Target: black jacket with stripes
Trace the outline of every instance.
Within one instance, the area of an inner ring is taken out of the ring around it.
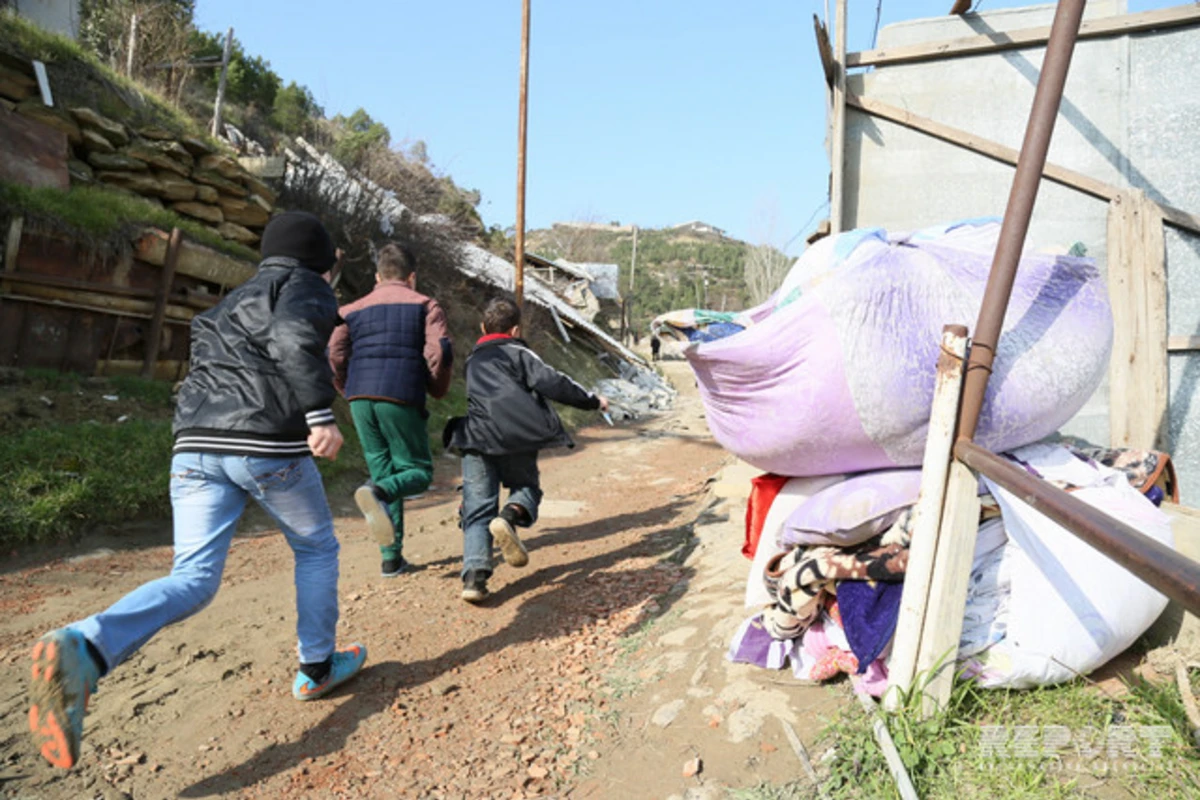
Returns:
[[[176,452],[213,452],[282,457],[308,454],[307,439],[310,427],[334,423],[331,405],[336,394],[325,350],[338,319],[336,295],[319,273],[286,256],[264,259],[253,277],[226,296],[217,306],[195,317],[192,322],[190,369],[180,390],[173,425]]]

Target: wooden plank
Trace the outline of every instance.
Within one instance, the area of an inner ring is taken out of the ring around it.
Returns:
[[[144,289],[117,285],[92,282],[22,271],[13,277],[22,284],[33,284],[70,289],[77,289],[85,292],[154,300],[157,290]],[[194,293],[181,292],[172,294],[168,301],[174,305],[190,307],[201,310],[206,310],[217,304],[218,300],[215,296]]]
[[[1138,301],[1130,297],[1130,293],[1137,290],[1131,265],[1135,244],[1131,241],[1129,217],[1131,213],[1129,198],[1118,196],[1111,201],[1108,208],[1106,241],[1107,277],[1113,321],[1113,340],[1109,368],[1109,408],[1110,440],[1113,447],[1120,447],[1130,439],[1129,428],[1130,405],[1137,400],[1128,395],[1137,388],[1130,384],[1133,372],[1125,362],[1135,357],[1136,333],[1131,326],[1136,324]]]
[[[20,303],[30,303],[60,308],[92,312],[113,316],[140,319],[150,319],[150,313],[137,312],[81,303],[50,297],[41,297],[28,294],[11,293],[4,296],[5,301],[12,301]],[[190,327],[190,320],[167,317],[166,323]],[[139,366],[142,361],[138,361]]]
[[[1153,400],[1142,414],[1146,434],[1152,437],[1150,448],[1165,451],[1169,446],[1168,437],[1170,414],[1168,343],[1168,286],[1166,272],[1166,245],[1163,225],[1165,218],[1159,205],[1139,191],[1137,195],[1141,208],[1141,233],[1143,249],[1143,276],[1147,298],[1146,319],[1147,332],[1146,353],[1146,372],[1149,384],[1146,388]]]
[[[933,137],[1015,167],[1019,154],[1018,150],[952,126],[941,123],[878,100],[850,94],[847,99],[848,106],[927,134]],[[1109,200],[1121,192],[1117,188],[1078,172],[1047,163],[1043,175],[1048,178],[1104,200]]]
[[[918,656],[916,681],[923,684],[923,712],[927,716],[946,706],[951,696],[956,668],[956,657],[962,630],[969,579],[978,531],[981,505],[978,496],[978,480],[968,467],[955,459],[950,467],[933,571],[930,582],[929,597]]]
[[[1186,352],[1200,350],[1200,336],[1169,336],[1167,348],[1168,352]]]
[[[1111,445],[1115,447],[1154,449],[1160,446],[1168,409],[1165,249],[1162,231],[1162,219],[1156,206],[1139,191],[1133,190],[1113,200],[1109,208],[1107,243],[1108,259],[1108,279],[1114,326],[1113,349],[1109,371]]]
[[[1177,227],[1195,232],[1200,232],[1200,215],[1190,213],[1177,208],[1165,205],[1159,204],[1159,210],[1165,221]]]
[[[110,311],[150,319],[154,310],[154,303],[147,300],[125,297],[95,291],[71,289],[42,285],[33,281],[25,281],[19,274],[6,278],[12,289],[4,293],[4,299],[41,299],[61,302],[76,308],[97,311]],[[195,314],[195,310],[167,303],[166,308],[167,318],[189,322]]]
[[[558,330],[564,341],[564,342],[569,344],[571,340],[556,309],[551,305],[548,307]]]
[[[813,13],[813,21],[818,53],[827,85],[832,88],[835,82],[836,68],[832,45],[829,40],[828,31],[817,15]]]
[[[883,48],[847,54],[846,61],[847,68],[909,63],[980,54],[1044,45],[1049,40],[1050,26],[1039,26],[1004,32],[998,32],[892,48]],[[1191,3],[1184,6],[1082,21],[1077,39],[1099,38],[1130,34],[1144,31],[1197,24],[1200,20],[1200,3]]]
[[[847,105],[870,115],[884,119],[1004,163],[1015,166],[1020,151],[991,140],[910,112],[879,100],[848,94]],[[1047,162],[1043,171],[1043,177],[1103,200],[1110,201],[1123,193],[1123,189],[1070,169]],[[1200,216],[1170,206],[1155,204],[1164,221],[1181,228],[1200,233]]]
[[[5,241],[4,272],[10,273],[15,271],[23,230],[24,216],[18,215],[13,217],[10,222],[8,234]]]
[[[255,267],[246,262],[231,257],[185,239],[182,244],[176,270],[178,274],[185,275],[229,287],[236,287],[254,275]],[[152,228],[145,230],[134,242],[135,255],[138,259],[159,267],[165,266],[168,247],[169,237],[166,232]]]
[[[925,620],[948,476],[950,467],[963,379],[963,362],[966,352],[967,328],[959,326],[947,326],[943,331],[926,446],[922,467],[920,491],[912,523],[912,536],[897,625],[889,665],[889,682],[883,705],[890,711],[899,710],[915,678],[921,638]]]
[[[71,184],[67,167],[68,151],[67,136],[64,132],[0,106],[0,180],[36,188],[49,187],[66,191]]]
[[[836,235],[842,232],[844,220],[843,212],[845,129],[847,95],[845,86],[846,70],[846,34],[847,0],[836,0],[834,57],[835,61],[835,71],[832,98],[830,144],[831,177],[830,207],[831,234]]]
[[[160,275],[148,334],[146,338],[146,349],[142,377],[147,379],[151,377],[160,352],[163,326],[167,305],[179,258],[182,244],[182,231],[175,227],[171,232],[166,259]]]

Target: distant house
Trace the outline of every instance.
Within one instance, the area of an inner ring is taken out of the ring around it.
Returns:
[[[632,233],[634,225],[621,225],[618,223],[606,223],[571,221],[566,222],[554,222],[551,228],[566,228],[601,231],[613,233]]]
[[[671,227],[669,231],[687,233],[698,235],[716,236],[721,237],[725,235],[724,230],[698,220],[694,220]]]
[[[81,0],[0,0],[0,9],[7,8],[12,9],[49,31],[76,38],[79,30]]]

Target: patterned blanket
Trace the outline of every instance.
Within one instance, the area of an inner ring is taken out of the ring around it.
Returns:
[[[889,535],[890,531],[855,547],[845,549],[825,546],[798,548],[776,556],[769,562],[764,574],[767,589],[775,604],[763,613],[763,627],[776,639],[794,639],[816,621],[827,598],[835,592],[835,582],[845,580],[902,581],[907,567],[908,551],[907,541],[883,544],[882,540]]]

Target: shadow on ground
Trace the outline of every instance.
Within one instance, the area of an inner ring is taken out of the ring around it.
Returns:
[[[552,536],[556,544],[575,544],[603,538],[630,528],[650,528],[644,537],[620,549],[574,561],[538,569],[501,588],[487,601],[490,606],[511,601],[537,586],[553,584],[555,588],[520,606],[514,619],[501,630],[448,651],[436,657],[407,664],[392,661],[371,665],[334,697],[351,697],[293,742],[269,746],[246,761],[183,789],[181,797],[207,797],[235,791],[264,781],[309,759],[318,759],[345,749],[349,738],[362,722],[389,709],[400,692],[426,683],[456,667],[460,667],[509,646],[562,636],[582,629],[591,620],[580,606],[581,586],[588,577],[631,558],[685,558],[692,545],[692,520],[682,525],[672,524],[683,510],[696,502],[699,492],[644,512],[626,514],[585,524],[548,529],[530,540],[533,544]],[[659,600],[659,615],[667,612],[679,596],[670,592]],[[426,567],[447,566],[458,559],[444,559]],[[652,567],[623,574],[628,575],[653,574]],[[622,606],[609,606],[609,613],[621,612]],[[690,569],[684,572],[684,581],[693,577]]]

